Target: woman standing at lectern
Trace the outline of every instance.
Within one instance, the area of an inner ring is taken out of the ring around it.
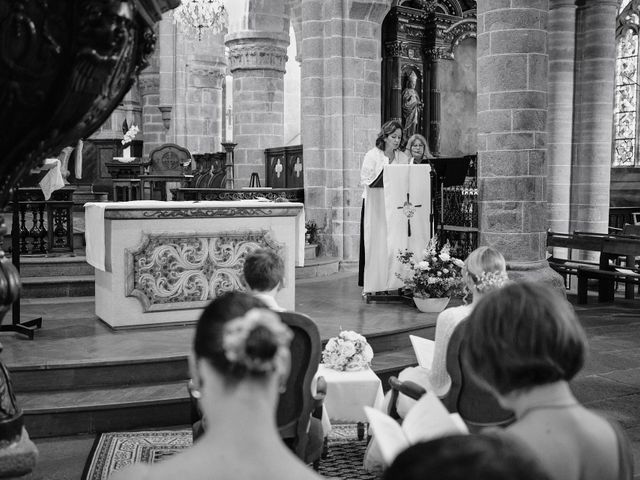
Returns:
[[[394,164],[405,164],[409,163],[408,157],[402,152],[399,149],[403,133],[401,123],[395,120],[391,120],[383,124],[375,142],[375,147],[368,151],[365,155],[360,174],[360,183],[364,186],[363,197],[363,202],[361,214],[360,237],[359,271],[358,286],[364,286],[365,258],[365,249],[370,239],[366,237],[372,235],[365,226],[365,206],[370,186],[378,177],[382,171],[385,165]],[[376,215],[385,215],[384,211],[379,212],[370,212]]]

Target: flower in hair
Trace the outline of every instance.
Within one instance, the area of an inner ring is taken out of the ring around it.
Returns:
[[[500,271],[498,272],[483,272],[478,278],[476,284],[476,288],[479,292],[483,293],[491,291],[495,289],[500,288],[509,280],[506,271]]]
[[[270,372],[276,369],[277,362],[287,349],[293,336],[292,332],[280,319],[278,315],[271,311],[264,309],[252,309],[243,316],[229,321],[224,327],[222,343],[225,356],[230,363],[243,366],[249,371],[258,372]],[[271,334],[277,349],[274,355],[269,358],[262,358],[251,356],[247,351],[247,342],[252,332],[260,327],[267,329]]]

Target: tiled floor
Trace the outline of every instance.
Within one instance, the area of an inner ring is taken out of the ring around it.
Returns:
[[[620,421],[633,441],[637,471],[640,475],[640,301],[616,300],[615,304],[577,306],[576,311],[587,332],[591,349],[586,366],[573,383],[574,390],[579,399],[590,407],[601,410]],[[92,313],[93,304],[91,299],[75,303],[63,302],[54,305],[25,301],[23,311],[26,315],[43,314],[45,321],[43,330],[36,335],[36,340],[31,342],[13,334],[2,334],[0,338],[4,344],[3,359],[9,364],[16,362],[69,361],[74,362],[103,355],[112,355],[116,358],[126,355],[143,355],[150,350],[164,350],[165,354],[182,354],[188,347],[193,327],[113,332],[98,321]],[[321,280],[297,281],[297,309],[308,314],[318,322],[324,339],[334,335],[343,327],[369,334],[386,330],[403,329],[417,324],[434,324],[434,315],[421,314],[411,307],[400,304],[365,304],[362,300],[353,275],[341,274]],[[30,480],[43,479],[55,480],[79,478],[93,440],[91,436],[35,441],[41,448],[41,460],[35,472],[26,478]],[[66,317],[85,318],[87,323],[70,322],[67,329],[63,328]],[[74,339],[61,349],[59,344],[68,338]],[[135,348],[141,342],[147,345],[143,352]],[[569,299],[575,302],[575,295],[569,295]]]

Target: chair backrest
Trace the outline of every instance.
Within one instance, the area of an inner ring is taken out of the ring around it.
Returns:
[[[628,236],[634,236],[640,237],[640,224],[633,225],[631,224],[625,224],[622,231],[622,234]]]
[[[281,437],[288,443],[299,458],[304,458],[307,442],[307,431],[310,419],[314,406],[311,389],[312,381],[317,371],[321,356],[321,340],[317,326],[308,316],[294,312],[279,312],[283,322],[288,325],[294,335],[290,346],[291,354],[291,370],[287,383],[285,392],[280,395],[277,413],[277,423]]]
[[[463,320],[456,327],[449,341],[446,358],[446,367],[452,382],[451,387],[443,402],[451,413],[457,412],[467,424],[470,430],[474,432],[488,426],[503,426],[512,423],[515,419],[513,412],[503,409],[490,391],[486,388],[470,373],[467,365],[462,362],[462,352],[466,346],[465,329],[467,320]]]
[[[165,144],[151,151],[149,158],[150,159],[149,170],[150,174],[157,175],[178,175],[184,173],[184,169],[183,165],[188,164],[191,160],[191,154],[186,148],[173,144]]]

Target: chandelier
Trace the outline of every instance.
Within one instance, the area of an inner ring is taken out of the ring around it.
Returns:
[[[182,0],[181,5],[174,10],[174,17],[175,21],[187,29],[193,31],[197,31],[198,39],[201,40],[203,29],[209,29],[213,33],[225,32],[228,24],[228,15],[222,0]]]

